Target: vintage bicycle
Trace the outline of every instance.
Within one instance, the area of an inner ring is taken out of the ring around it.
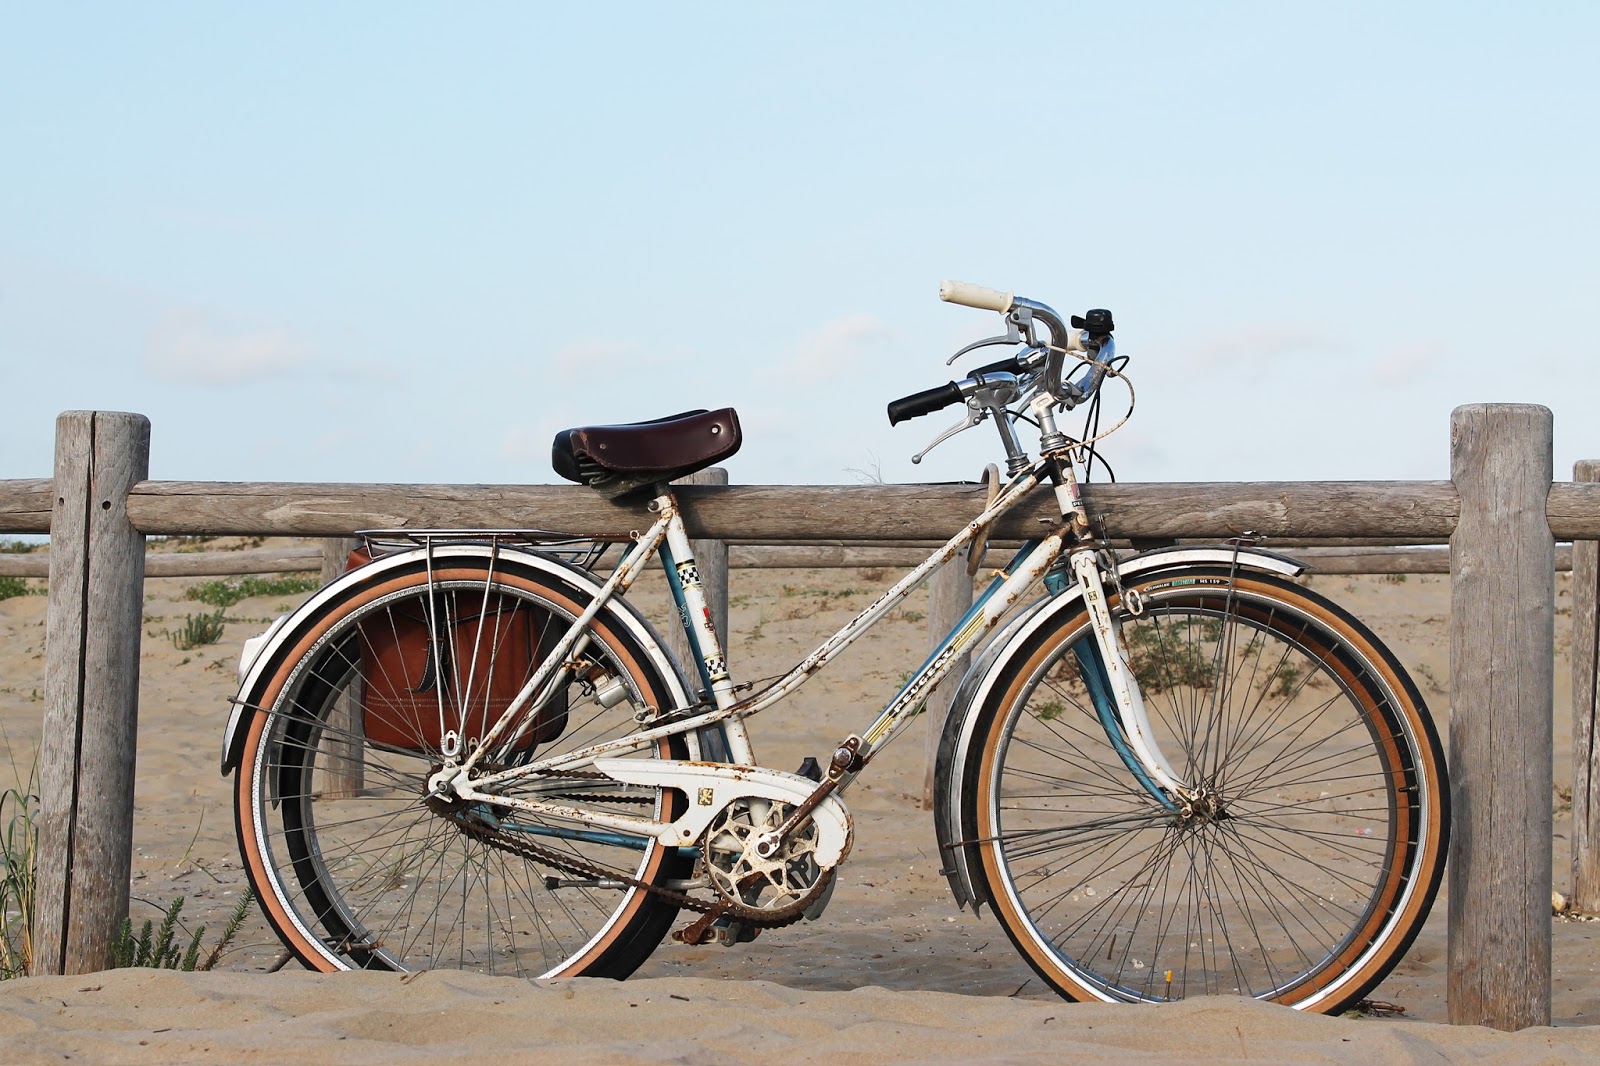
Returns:
[[[1084,466],[1095,459],[1103,385],[1127,381],[1106,310],[1064,319],[1047,304],[950,281],[941,298],[1001,314],[1006,329],[951,356],[998,343],[1012,353],[953,382],[890,403],[891,424],[961,404],[966,414],[928,447],[988,420],[996,427],[1010,478],[968,525],[779,679],[740,685],[730,676],[670,481],[732,456],[742,439],[734,410],[698,411],[651,423],[572,429],[555,438],[555,470],[616,499],[647,497],[652,518],[603,579],[593,565],[606,546],[532,531],[373,532],[354,566],[249,645],[224,742],[222,772],[236,774],[236,823],[244,864],[268,920],[295,957],[317,970],[455,968],[522,976],[629,975],[688,911],[678,939],[735,943],[760,929],[820,917],[854,837],[843,796],[964,655],[992,636],[961,680],[938,745],[934,814],[945,870],[958,905],[989,906],[1030,966],[1063,995],[1079,1000],[1164,1001],[1202,993],[1244,994],[1324,1013],[1349,1006],[1384,977],[1420,929],[1439,885],[1450,824],[1444,758],[1425,704],[1396,657],[1346,611],[1294,581],[1301,564],[1246,543],[1164,547],[1120,557],[1096,528],[1079,492]],[[780,702],[1011,510],[1047,485],[1060,519],[1016,551],[963,618],[868,724],[840,740],[826,764],[791,773],[758,765],[746,721]],[[692,653],[681,665],[625,595],[653,557],[659,558]],[[1068,412],[1089,416],[1076,437],[1060,426]],[[1037,432],[1037,458],[1023,450],[1021,428]]]

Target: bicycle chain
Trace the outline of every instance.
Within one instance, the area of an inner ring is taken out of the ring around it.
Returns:
[[[487,845],[544,863],[564,872],[617,881],[654,894],[685,909],[704,914],[728,915],[748,925],[772,928],[787,926],[800,920],[815,894],[782,908],[770,909],[756,908],[722,898],[711,901],[702,900],[681,892],[634,878],[614,869],[542,847],[524,839],[457,817],[451,817],[461,831]],[[819,887],[826,883],[819,878]]]

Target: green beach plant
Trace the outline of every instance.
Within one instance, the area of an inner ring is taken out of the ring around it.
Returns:
[[[247,577],[240,579],[219,579],[192,586],[185,592],[186,598],[220,608],[230,607],[245,599],[261,596],[296,595],[312,591],[319,586],[317,580],[311,575],[288,575],[275,578]]]
[[[0,875],[0,915],[4,916],[0,930],[0,979],[26,976],[31,966],[33,953],[33,905],[35,896],[37,837],[36,817],[37,797],[13,787],[0,794],[0,847],[3,851],[4,868]]]
[[[186,972],[212,970],[236,937],[254,899],[248,890],[241,898],[217,942],[202,959],[202,943],[207,927],[202,925],[195,929],[183,947],[179,936],[181,912],[186,898],[180,895],[163,912],[159,927],[152,918],[144,920],[138,934],[133,933],[132,918],[125,918],[117,939],[112,945],[112,968],[142,967],[178,970]]]
[[[186,615],[184,626],[179,630],[170,632],[171,641],[178,650],[188,650],[204,645],[216,643],[222,637],[226,621],[223,607],[212,613],[197,615]]]

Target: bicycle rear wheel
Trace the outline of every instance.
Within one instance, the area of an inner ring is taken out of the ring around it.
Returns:
[[[1337,1012],[1369,991],[1401,957],[1428,913],[1441,877],[1448,835],[1448,798],[1442,750],[1421,698],[1394,656],[1348,614],[1314,593],[1272,575],[1195,567],[1144,576],[1136,584],[1144,605],[1136,617],[1113,599],[1157,740],[1182,780],[1202,793],[1188,810],[1171,811],[1137,783],[1102,729],[1072,648],[1093,638],[1083,610],[1029,638],[979,711],[980,768],[967,803],[990,899],[1008,934],[1036,971],[1063,995],[1079,1000],[1162,1001],[1209,993],[1244,994],[1319,1012]]]
[[[595,832],[512,809],[427,800],[427,780],[443,763],[446,744],[473,749],[589,600],[580,586],[506,553],[491,559],[486,549],[417,551],[409,562],[381,564],[289,627],[264,654],[275,657],[245,700],[260,709],[248,727],[236,783],[236,821],[244,864],[266,916],[286,945],[304,964],[320,970],[456,968],[529,977],[565,975],[627,976],[662,938],[678,908],[644,888],[685,874],[680,853],[647,837]],[[497,769],[632,733],[642,720],[674,706],[682,689],[639,637],[649,629],[619,606],[598,616],[557,692],[512,735],[501,739],[483,765]],[[671,820],[674,794],[576,775],[526,778],[504,787],[504,793]],[[682,739],[663,739],[636,757],[684,757]],[[514,846],[522,840],[564,860],[547,863]]]

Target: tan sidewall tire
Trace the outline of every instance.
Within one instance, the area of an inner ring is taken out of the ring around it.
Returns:
[[[236,774],[236,820],[243,861],[262,907],[288,948],[307,966],[326,973],[344,969],[315,940],[311,942],[272,887],[275,882],[262,851],[255,803],[257,767],[270,714],[257,713],[249,726]],[[282,665],[265,681],[255,706],[273,709],[293,669],[331,629],[370,602],[427,584],[426,572],[399,574],[374,585],[355,587],[298,636],[282,660]],[[576,955],[541,976],[578,976],[600,961],[607,951],[629,939],[642,912],[653,902],[648,892],[633,888],[606,926]],[[631,653],[632,639],[621,639],[601,615],[591,628],[629,673],[637,687],[660,707],[668,698],[651,680],[652,672]],[[536,581],[508,569],[496,569],[495,579],[499,584],[532,592],[575,617],[585,608],[547,581]],[[450,560],[433,570],[434,581],[484,580],[485,569]],[[653,846],[636,878],[652,883],[661,876],[671,849]],[[668,758],[668,740],[660,741],[658,757]]]
[[[1306,1001],[1336,983],[1337,990],[1308,1008],[1322,1013],[1339,1009],[1356,994],[1387,972],[1424,922],[1439,882],[1447,840],[1448,794],[1438,742],[1418,696],[1389,653],[1356,622],[1328,603],[1285,581],[1241,573],[1233,578],[1238,591],[1276,600],[1321,625],[1359,658],[1394,696],[1395,715],[1415,739],[1415,775],[1432,800],[1416,823],[1417,841],[1409,840],[1410,817],[1396,817],[1396,854],[1415,843],[1417,856],[1410,865],[1409,883],[1397,862],[1380,892],[1387,902],[1409,886],[1410,893],[1397,919],[1392,922],[1385,906],[1373,908],[1360,930],[1333,963],[1271,1001],[1307,1010]],[[997,841],[1000,827],[990,819],[1006,711],[1044,662],[1057,653],[1069,633],[1075,635],[1088,621],[1080,609],[1056,626],[989,699],[982,725],[982,747],[975,792],[978,839],[988,841],[978,847],[992,905],[1014,942],[1038,973],[1069,998],[1085,1002],[1109,998],[1076,978],[1031,932],[1034,924],[1008,890]],[[1323,659],[1372,713],[1374,708],[1365,684],[1356,684],[1345,663]],[[1371,949],[1373,940],[1386,925],[1390,930],[1382,946],[1352,970],[1345,969]],[[1133,587],[1161,589],[1172,575],[1149,575]],[[1207,591],[1176,588],[1165,603],[1206,595]],[[1385,754],[1386,766],[1403,764],[1397,741],[1392,740]]]

